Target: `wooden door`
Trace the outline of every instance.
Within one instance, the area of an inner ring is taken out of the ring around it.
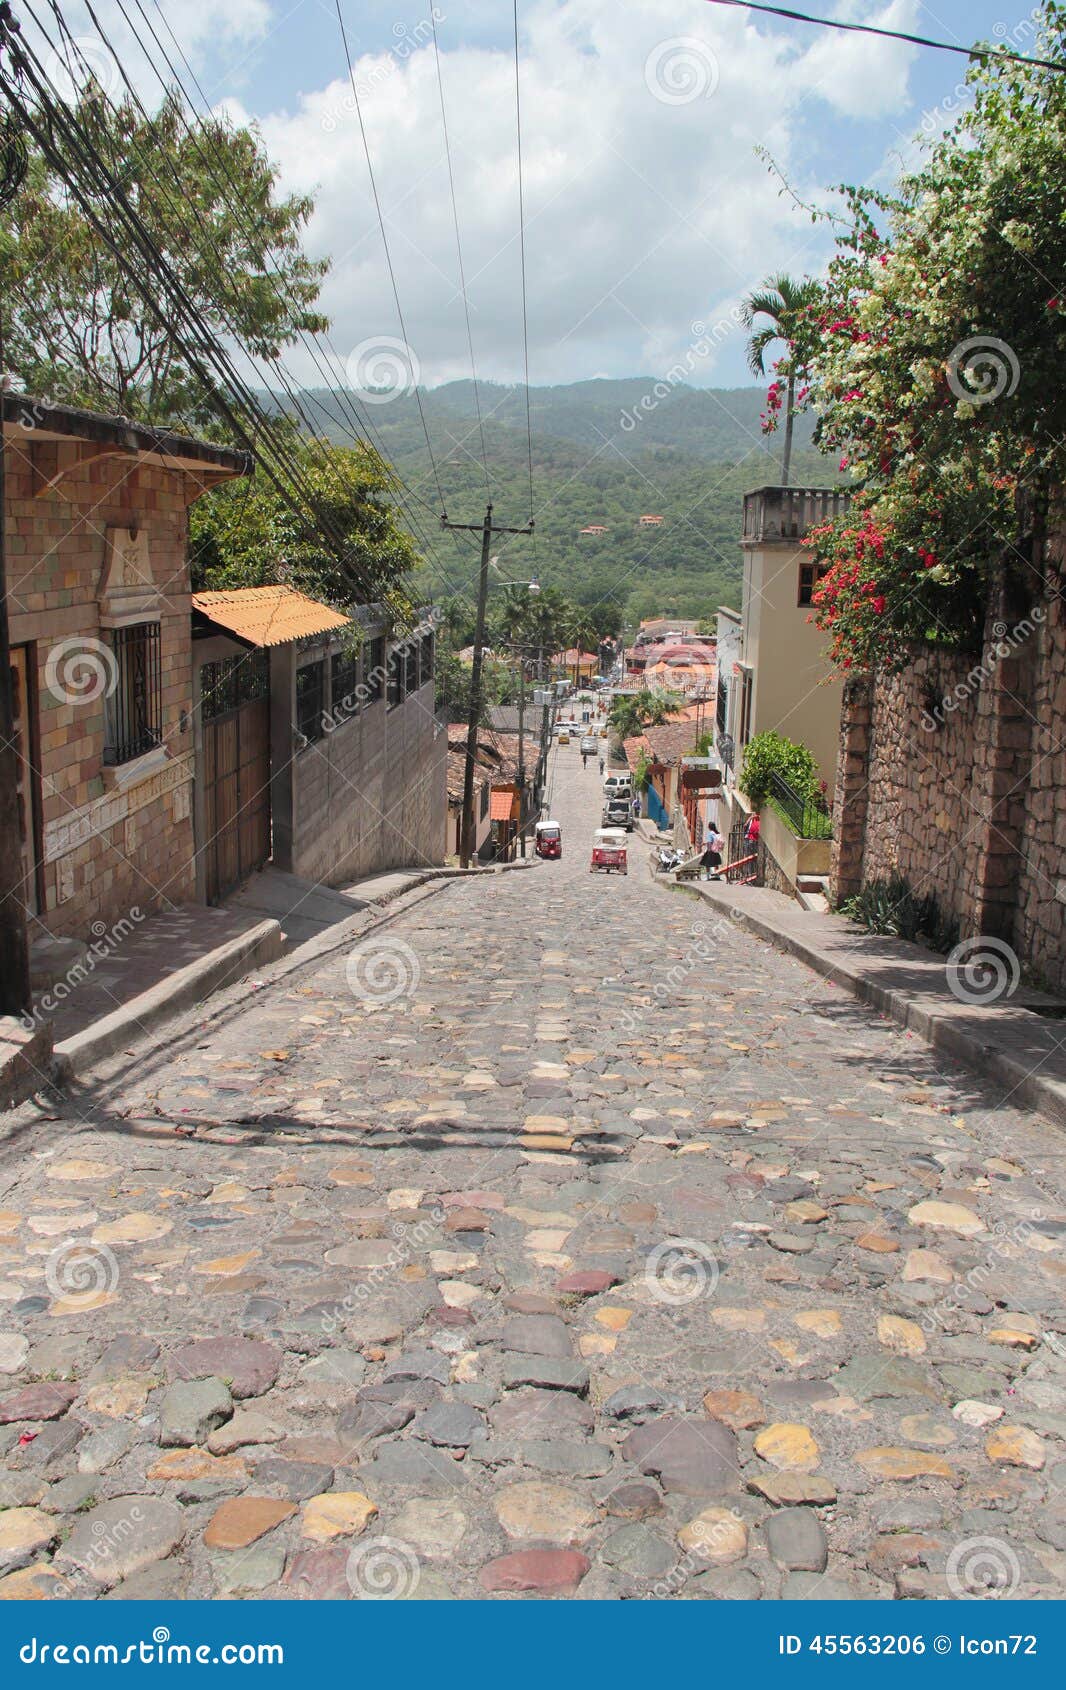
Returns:
[[[222,665],[206,665],[202,672],[203,765],[206,833],[205,854],[206,895],[210,903],[219,903],[268,860],[271,853],[269,697],[264,684],[265,665],[238,659],[231,674],[217,675]]]
[[[11,674],[14,715],[14,739],[16,755],[16,784],[23,867],[20,895],[28,914],[40,914],[39,790],[38,761],[34,753],[35,727],[35,702],[33,694],[35,663],[32,659],[32,648],[22,645],[11,648]]]

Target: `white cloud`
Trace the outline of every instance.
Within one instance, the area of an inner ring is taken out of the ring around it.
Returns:
[[[711,322],[771,269],[818,269],[826,241],[792,205],[753,151],[760,142],[788,169],[813,100],[841,101],[837,81],[853,50],[845,38],[797,60],[795,42],[698,0],[628,0],[624,10],[610,0],[542,0],[524,12],[522,79],[531,377],[536,382],[579,380],[591,369],[633,374],[667,368],[686,351],[693,321]],[[355,71],[408,330],[424,379],[433,382],[469,373],[432,46],[359,58]],[[447,23],[441,28],[442,62],[476,351],[481,374],[498,379],[521,379],[522,357],[513,63],[506,52],[453,45]],[[334,259],[324,298],[341,354],[371,336],[399,333],[350,88],[339,78],[286,112],[260,118],[265,141],[288,187],[313,190],[318,201],[309,243]],[[717,344],[694,380],[740,379],[739,330]]]
[[[589,370],[655,375],[677,364],[701,337],[693,322],[721,329],[692,368],[694,382],[745,380],[741,332],[732,321],[737,300],[771,270],[818,271],[828,240],[791,201],[753,149],[764,145],[807,199],[820,199],[822,183],[803,179],[811,126],[897,110],[905,101],[911,49],[864,38],[786,26],[690,0],[529,0],[522,9],[522,91],[531,380],[541,382],[582,379]],[[341,359],[366,340],[400,333],[347,77],[288,96],[285,109],[258,113],[242,81],[252,48],[269,53],[272,32],[288,15],[277,0],[233,0],[223,9],[200,0],[160,0],[209,97],[258,125],[287,190],[311,190],[317,203],[307,245],[334,262],[322,296]],[[469,374],[434,58],[425,21],[388,31],[391,50],[358,57],[355,72],[410,340],[422,379],[431,383]],[[479,6],[473,43],[464,17],[440,22],[441,55],[478,372],[497,381],[523,376],[513,58],[507,48],[484,45],[487,13]],[[115,0],[101,0],[100,14],[144,98],[158,100],[160,84],[133,43]],[[873,15],[889,28],[912,22],[915,0],[892,0]],[[80,42],[99,44],[84,8],[75,1],[64,13]],[[316,376],[297,348],[288,360],[305,380]]]
[[[793,67],[793,74],[818,85],[819,97],[843,115],[855,118],[879,118],[901,112],[908,104],[908,74],[918,50],[915,46],[876,37],[828,29],[812,32],[815,40]],[[917,0],[891,0],[887,6],[872,11],[866,6],[850,2],[837,7],[833,15],[844,21],[866,23],[882,29],[914,32],[918,15]]]

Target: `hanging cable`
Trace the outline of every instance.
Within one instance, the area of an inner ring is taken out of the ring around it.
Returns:
[[[529,517],[532,524],[534,515],[531,410],[529,368],[524,200],[520,82],[518,0],[514,0],[514,52],[519,222],[524,372],[529,488]]]
[[[436,8],[431,6],[430,11],[436,71],[456,243],[458,270],[464,310],[473,386],[473,391],[485,481],[486,496],[491,500],[491,489],[473,343],[469,304],[462,253],[453,168],[436,25]]]
[[[49,98],[52,91],[39,57],[23,43],[20,50],[20,65],[36,103],[31,107],[23,91],[0,69],[5,93],[41,152],[67,186],[67,190],[159,325],[166,330],[189,369],[196,375],[237,438],[260,462],[264,472],[303,523],[310,508],[318,529],[345,571],[352,566],[346,536],[336,529],[290,452],[288,440],[278,435],[154,241],[95,144],[62,102]],[[148,282],[157,275],[172,306],[169,315],[157,302]],[[106,223],[97,211],[89,183],[109,202]],[[233,392],[246,415],[255,423],[255,433],[250,435],[243,416],[225,395]],[[261,451],[264,438],[269,448],[266,455]],[[295,488],[306,509],[293,497]]]
[[[353,64],[339,0],[334,1],[365,157],[401,334],[405,346],[410,350],[410,344],[403,313],[387,234],[367,137]],[[415,380],[414,391],[433,475],[438,494],[442,516],[446,516],[445,502],[428,429],[420,388]]]
[[[865,34],[961,55],[983,62],[1003,60],[1062,73],[1066,70],[1066,62],[1027,57],[999,48],[968,47],[873,25],[814,16],[799,11],[748,0],[708,0],[708,3],[722,5],[840,31]]]
[[[289,398],[290,408],[308,430],[307,449],[335,474],[343,486],[348,483],[350,472],[346,463],[339,459],[328,441],[321,438],[320,433],[316,431],[304,405],[304,395],[294,387],[280,358],[274,358],[271,362],[276,374]],[[417,534],[429,556],[426,560],[445,583],[452,591],[452,583],[440,568],[433,548],[427,543],[411,513],[405,509],[404,513],[411,528]],[[84,60],[77,43],[69,34],[52,0],[48,1],[65,38],[64,45],[69,66],[69,51],[71,47]],[[200,137],[193,132],[180,109],[176,109],[175,114],[192,141],[201,157],[210,162],[201,145]],[[140,111],[146,122],[149,120],[142,103],[119,65],[119,70],[127,89],[131,102]],[[113,48],[107,38],[90,4],[88,10],[105,46],[115,56]],[[396,477],[388,475],[389,489],[395,502],[403,509],[404,502],[395,485]],[[322,366],[317,356],[317,350],[302,329],[301,334],[305,344],[321,370]],[[289,455],[285,465],[287,473],[292,476],[301,466]],[[239,202],[236,207],[223,195],[224,200],[230,210],[234,212],[236,221],[240,224],[240,213],[243,209]],[[147,52],[145,44],[137,32],[133,20],[124,12],[128,22],[140,46]],[[278,437],[276,431],[266,434],[277,457]],[[387,607],[396,615],[400,607],[390,602],[392,595],[386,594]],[[165,92],[173,99],[173,90],[168,88],[157,70],[156,74]],[[227,322],[226,326],[238,342],[240,337],[233,324]],[[282,295],[275,281],[274,290],[278,298],[285,304],[290,303]],[[258,237],[253,230],[248,237],[253,246],[258,245]],[[373,595],[367,592],[366,596],[374,596],[380,600],[381,596],[380,587],[375,586]],[[198,209],[194,203],[191,208],[194,216],[203,224]],[[264,249],[261,255],[267,263],[272,259],[268,249]],[[46,39],[50,39],[40,20],[34,18]],[[225,293],[225,278],[219,273],[219,280]],[[166,191],[156,172],[154,178],[157,184]],[[180,193],[182,183],[175,173],[176,184]],[[346,545],[343,531],[337,530],[337,534]],[[183,201],[182,210],[186,211],[190,208]],[[307,496],[306,484],[302,489],[304,498]],[[277,272],[278,278],[283,279],[279,266]],[[247,405],[247,397],[242,395],[242,402]],[[170,202],[172,208],[175,203],[171,195]],[[356,444],[364,444],[356,436]],[[350,559],[345,558],[346,564],[350,567]],[[182,91],[188,99],[186,90],[182,87]],[[262,415],[260,411],[260,426],[262,426]],[[254,362],[247,353],[250,362]],[[227,178],[232,182],[232,175]],[[154,39],[159,42],[152,31]],[[244,232],[248,233],[246,224]]]

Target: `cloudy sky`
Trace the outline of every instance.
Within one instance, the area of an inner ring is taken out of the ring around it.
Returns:
[[[825,233],[786,195],[755,149],[767,149],[802,200],[817,200],[837,180],[890,182],[920,130],[938,127],[958,100],[966,60],[897,43],[783,22],[700,0],[519,0],[531,382],[566,382],[598,376],[658,375],[689,355],[694,385],[738,385],[748,380],[735,304],[770,271],[817,272],[826,257]],[[323,299],[340,359],[372,372],[377,344],[401,339],[334,0],[141,0],[156,26],[161,6],[210,100],[257,124],[287,187],[313,192],[317,206],[307,246],[333,260]],[[414,365],[429,385],[470,372],[429,12],[404,0],[340,0]],[[477,366],[483,377],[510,382],[522,376],[520,257],[512,8],[510,0],[437,0],[437,32]],[[961,42],[1013,39],[1022,52],[1035,49],[1027,9],[999,0],[810,0],[807,10]],[[121,43],[124,23],[110,0],[101,11]],[[93,41],[75,5],[63,5],[71,27]]]

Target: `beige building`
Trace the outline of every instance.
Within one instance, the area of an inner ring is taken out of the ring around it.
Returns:
[[[816,567],[801,540],[813,525],[837,516],[848,500],[842,489],[783,488],[770,486],[745,495],[742,546],[744,561],[742,609],[735,658],[720,634],[720,656],[729,655],[718,670],[726,692],[720,703],[720,729],[732,743],[732,758],[722,758],[738,769],[745,744],[757,733],[773,730],[810,749],[831,791],[834,786],[838,751],[841,689],[825,654],[826,636],[812,621],[812,595],[817,585]]]

